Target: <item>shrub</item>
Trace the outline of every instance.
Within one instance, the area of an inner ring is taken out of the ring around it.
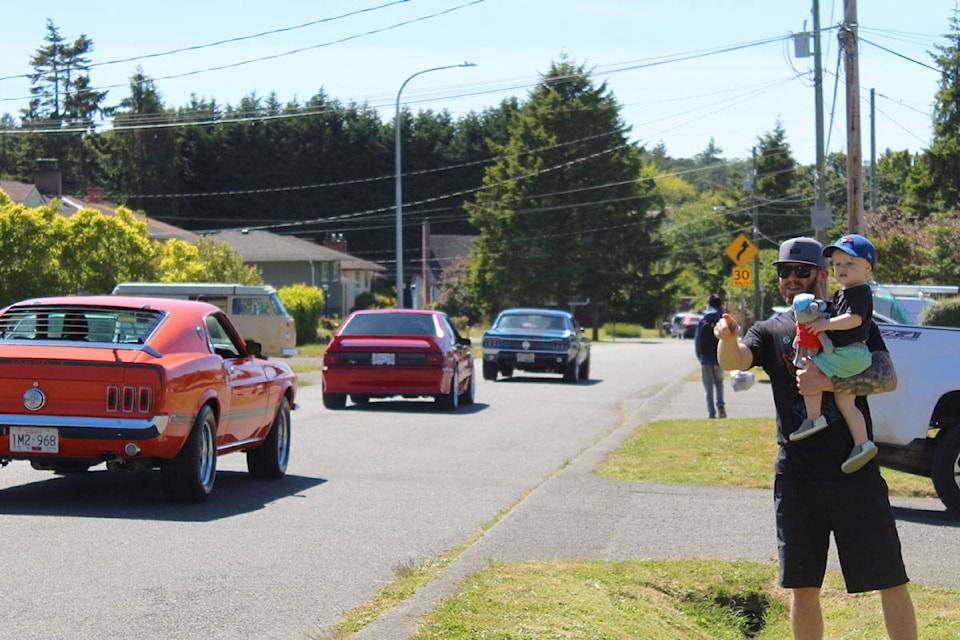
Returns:
[[[332,338],[333,334],[343,320],[339,318],[321,317],[319,323],[318,332],[318,338],[321,342],[326,343]]]
[[[608,322],[603,325],[602,330],[606,335],[611,337],[636,338],[643,337],[643,326],[633,323],[618,323]]]
[[[960,328],[960,297],[956,297],[938,301],[926,307],[922,313],[921,320],[924,325],[951,327],[956,327]]]
[[[277,293],[284,305],[295,321],[296,327],[296,339],[298,344],[312,344],[318,342],[318,326],[325,301],[322,289],[308,286],[304,284],[299,284],[280,288]]]
[[[355,298],[354,309],[376,309],[391,308],[396,306],[396,299],[380,293],[376,293],[372,291],[366,291],[361,293]]]

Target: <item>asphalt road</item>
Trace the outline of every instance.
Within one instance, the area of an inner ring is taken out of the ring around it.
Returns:
[[[595,350],[591,381],[572,386],[555,377],[521,377],[508,382],[478,382],[478,403],[453,415],[436,411],[430,401],[376,401],[367,409],[323,410],[319,385],[303,387],[293,419],[293,450],[287,478],[279,481],[254,481],[246,475],[243,455],[223,456],[213,496],[205,505],[175,505],[164,502],[157,473],[119,475],[97,472],[63,477],[32,470],[27,463],[15,462],[0,471],[0,615],[3,637],[55,639],[59,638],[292,639],[327,628],[393,578],[395,568],[428,560],[458,545],[519,498],[614,429],[620,419],[619,401],[630,396],[655,394],[673,378],[687,375],[693,368],[690,344],[665,342],[601,345]]]
[[[664,340],[595,345],[590,381],[573,386],[549,376],[522,376],[510,381],[478,383],[478,403],[455,414],[438,413],[428,401],[382,401],[333,413],[322,408],[319,385],[303,387],[293,419],[293,454],[287,478],[276,482],[250,480],[241,455],[222,457],[215,491],[207,505],[171,505],[163,501],[157,473],[125,476],[98,472],[60,478],[17,462],[0,471],[0,616],[3,637],[31,638],[298,639],[327,628],[393,578],[395,568],[430,559],[463,542],[506,508],[511,512],[428,589],[363,634],[371,639],[406,638],[417,617],[454,588],[458,578],[492,559],[573,558],[715,557],[776,562],[769,491],[609,482],[591,475],[592,468],[638,423],[660,417],[695,417],[705,412],[700,385],[682,381],[697,368],[691,342]],[[957,587],[956,524],[944,517],[938,501],[900,502],[898,517],[915,580]],[[758,386],[752,393],[727,396],[731,415],[770,415],[769,390]]]

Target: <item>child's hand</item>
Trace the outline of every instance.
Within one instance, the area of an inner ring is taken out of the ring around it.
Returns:
[[[830,323],[828,318],[820,318],[807,324],[807,326],[812,334],[817,335],[826,331],[830,328]]]
[[[735,338],[739,335],[741,329],[735,318],[729,314],[724,313],[714,328],[714,334],[717,339],[720,340]]]

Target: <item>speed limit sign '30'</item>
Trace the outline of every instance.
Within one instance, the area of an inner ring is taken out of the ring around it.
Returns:
[[[734,267],[732,270],[732,287],[751,287],[753,284],[753,271],[751,267]]]

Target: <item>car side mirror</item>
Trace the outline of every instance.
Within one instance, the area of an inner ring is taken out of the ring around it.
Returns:
[[[255,357],[262,357],[262,345],[258,341],[251,339],[247,339],[245,342],[247,351],[250,356]]]
[[[462,345],[468,346],[472,346],[472,342],[470,338],[465,337],[461,337],[458,342]]]

